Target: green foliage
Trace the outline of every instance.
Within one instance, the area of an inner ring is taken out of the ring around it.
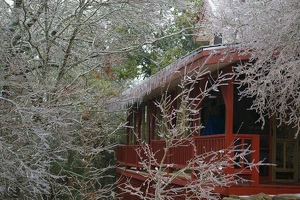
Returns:
[[[167,20],[163,23],[162,27],[158,30],[153,30],[153,37],[154,42],[150,44],[146,44],[134,51],[129,52],[125,54],[126,62],[119,66],[113,69],[117,72],[120,79],[130,79],[138,77],[143,78],[149,77],[178,59],[197,48],[203,45],[202,43],[196,43],[193,38],[195,30],[194,27],[195,19],[197,19],[198,12],[194,12],[190,10],[180,11],[176,9],[171,9]],[[192,1],[194,5],[199,7],[202,1]]]

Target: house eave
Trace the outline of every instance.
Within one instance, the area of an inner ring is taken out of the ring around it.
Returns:
[[[152,76],[148,78],[139,84],[123,92],[120,99],[125,107],[132,104],[143,101],[143,100],[155,97],[163,91],[167,87],[171,88],[180,83],[182,77],[191,73],[195,70],[209,70],[211,73],[224,67],[242,60],[246,60],[250,57],[247,55],[239,55],[232,47],[217,45],[219,46],[207,46],[199,48],[188,54],[182,58],[174,62],[162,70],[158,72]]]

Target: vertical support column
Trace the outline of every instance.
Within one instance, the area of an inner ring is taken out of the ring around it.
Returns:
[[[132,121],[132,125],[133,129],[132,129],[133,131],[131,135],[130,136],[131,144],[134,144],[132,145],[136,144],[136,137],[137,139],[136,135],[138,131],[137,123],[138,121],[138,111],[137,104],[136,104],[132,106],[132,116],[133,114]]]
[[[234,88],[233,79],[232,79],[228,81],[228,85],[227,86],[223,86],[222,89],[223,96],[226,108],[225,121],[225,139],[226,144],[227,148],[232,143],[233,139],[233,127],[234,119],[233,121],[234,103]]]
[[[275,135],[274,134],[276,130],[275,131],[276,125],[275,126],[276,122],[275,119],[276,121],[276,119],[274,115],[269,118],[269,133],[268,140],[270,141],[271,145],[269,145],[269,163],[273,163],[273,161],[275,162],[273,158],[273,144],[277,144],[275,142],[275,137],[274,139]],[[267,172],[269,172],[268,177],[269,180],[272,180],[272,176],[273,166],[271,165],[269,166],[268,167],[269,171]]]
[[[130,113],[131,111],[132,110],[128,111],[127,117],[127,121],[126,136],[126,145],[129,145],[130,141],[129,143],[130,138],[131,128],[130,126],[132,125],[132,119],[131,121],[132,117],[132,113]]]
[[[233,119],[234,111],[234,79],[231,79],[227,81],[227,85],[225,85],[221,86],[221,90],[225,105],[226,109],[225,118],[225,143],[226,147],[228,147],[232,144],[233,138],[233,129],[234,117]],[[232,66],[229,66],[226,70],[225,74],[226,73],[232,73]]]
[[[177,109],[177,100],[175,99],[177,95],[177,91],[176,90],[172,90],[170,96],[171,94],[171,98],[172,104],[170,106],[168,113],[170,115],[171,115],[173,111]],[[171,121],[169,123],[169,128],[173,127],[171,126],[174,125],[176,124],[176,117]]]
[[[205,75],[201,81],[194,85],[194,98],[199,100],[194,100],[195,102],[194,101],[195,108],[192,109],[198,110],[197,115],[196,113],[193,117],[193,124],[195,128],[194,127],[193,136],[201,135],[200,134],[200,129],[196,127],[199,127],[201,122],[201,114],[200,110],[202,105],[202,102],[205,97],[203,93],[205,89],[205,85],[206,85],[208,79],[208,75]]]
[[[150,118],[149,116],[150,122],[150,132],[149,130],[150,136],[150,142],[155,139],[155,120],[156,116],[157,108],[154,102],[154,100],[152,100],[150,104]]]
[[[142,108],[141,117],[142,115],[141,122],[141,139],[145,142],[147,143],[148,142],[146,132],[146,128],[147,130],[146,126],[148,125],[146,125],[147,115],[148,117],[147,112],[147,102],[145,102],[142,104]]]
[[[147,109],[145,109],[145,117],[146,115],[145,122],[145,137],[147,138],[145,138],[147,143],[150,144],[150,118],[151,112],[150,108],[151,110],[151,105],[150,101],[147,101],[146,106]]]
[[[193,125],[192,123],[193,130],[192,135],[195,136],[199,135],[199,130],[198,128],[200,124],[199,116],[200,114],[199,108],[200,110],[200,103],[202,103],[198,100],[195,99],[198,99],[201,92],[200,83],[198,82],[193,85],[194,88],[193,89],[192,99],[193,103],[193,107],[192,109],[197,111],[196,113],[192,113],[193,117],[192,115],[193,122],[192,120]]]
[[[221,86],[221,89],[223,97],[225,104],[226,109],[225,120],[225,148],[227,148],[231,146],[233,142],[234,137],[233,136],[233,126],[234,120],[233,116],[234,112],[234,81],[235,80],[232,79],[228,80],[227,85],[225,85]],[[224,171],[228,174],[232,174],[234,169],[229,167]],[[232,72],[232,67],[229,67],[227,70],[228,73]],[[234,156],[232,152],[232,157]]]
[[[141,134],[142,126],[141,128],[142,124],[142,120],[143,116],[142,118],[143,108],[143,104],[140,104],[137,109],[136,124],[137,138],[136,143],[139,143],[141,141],[142,137],[142,132]]]
[[[253,151],[254,149],[255,151],[256,152],[252,153],[252,158],[255,162],[259,162],[260,158],[259,157],[259,150],[257,153],[257,149],[258,151],[260,147],[260,136],[258,135],[253,135],[252,140],[253,146],[251,147]],[[259,172],[255,169],[253,169],[252,172],[252,181],[253,181],[252,185],[258,185],[259,183]]]
[[[193,132],[193,136],[198,136],[201,134],[201,131],[199,127],[201,125],[202,121],[201,116],[201,112],[200,110],[202,106],[203,101],[205,97],[204,92],[206,88],[205,87],[207,83],[208,78],[208,74],[207,74],[202,77],[204,78],[199,81],[201,82],[199,82],[194,85],[193,98],[195,99],[193,103],[195,106],[193,109],[197,110],[197,112],[193,117],[193,128],[194,126]],[[196,177],[197,172],[193,170],[191,174],[191,179],[197,179],[197,175]],[[191,154],[194,155],[194,151],[191,147]],[[193,139],[194,144],[196,145],[195,141],[195,137]],[[199,147],[201,146],[203,145],[199,145]],[[196,165],[195,167],[197,167]]]

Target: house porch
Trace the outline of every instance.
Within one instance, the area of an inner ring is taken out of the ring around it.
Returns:
[[[127,120],[126,145],[117,147],[117,174],[125,180],[131,179],[137,187],[142,187],[143,183],[147,178],[147,172],[141,161],[148,158],[143,153],[137,154],[147,145],[155,154],[156,164],[162,160],[165,143],[160,136],[162,117],[161,112],[156,103],[161,100],[163,94],[168,94],[171,103],[167,112],[180,108],[181,101],[175,98],[183,91],[178,86],[185,75],[189,75],[193,71],[205,66],[212,72],[202,77],[192,85],[189,99],[194,100],[192,108],[197,113],[191,113],[190,118],[189,131],[184,132],[183,137],[189,138],[189,142],[170,149],[163,163],[167,177],[175,172],[186,167],[195,155],[201,155],[211,151],[225,151],[236,146],[243,149],[249,148],[253,152],[247,157],[248,161],[258,162],[262,160],[266,163],[276,163],[278,167],[267,165],[263,165],[256,169],[243,164],[222,170],[226,174],[237,174],[249,181],[236,184],[229,187],[215,188],[215,192],[225,196],[230,194],[243,195],[256,194],[262,192],[267,194],[300,193],[299,175],[300,167],[299,155],[300,151],[300,141],[293,138],[294,134],[293,129],[287,127],[278,129],[275,118],[265,119],[264,125],[256,122],[259,117],[255,111],[248,110],[252,104],[252,99],[243,98],[241,101],[236,83],[238,80],[228,79],[214,89],[202,100],[202,92],[211,86],[208,80],[217,78],[220,74],[230,74],[237,63],[247,60],[248,56],[240,57],[235,53],[229,58],[223,59],[222,52],[218,47],[214,47],[215,52],[211,54],[211,48],[203,48],[168,67],[163,71],[126,93],[130,97],[136,95],[138,100],[131,102]],[[207,131],[206,128],[211,127],[216,128],[216,126],[209,126],[209,120],[213,115],[219,118],[223,123],[222,129]],[[184,186],[187,181],[196,178],[190,173],[184,173],[186,175],[173,180],[172,184]],[[170,130],[177,125],[177,117],[167,123]],[[151,170],[158,166],[154,163],[150,163]],[[200,128],[203,124],[204,128]]]
[[[251,169],[242,164],[241,166],[236,166],[230,169],[224,169],[224,173],[235,173],[242,177],[247,181],[225,187],[216,187],[214,192],[221,194],[222,196],[237,195],[251,195],[261,193],[272,194],[272,195],[289,193],[290,194],[299,193],[300,189],[300,182],[284,181],[272,181],[271,179],[264,176],[260,176],[258,169],[253,168]],[[117,147],[117,173],[121,179],[126,180],[129,178],[137,185],[143,185],[143,183],[147,178],[147,172],[142,164],[143,154],[141,150],[143,146],[141,145],[125,145]],[[166,175],[171,176],[178,170],[185,168],[190,160],[193,159],[194,149],[192,145],[180,145],[175,148],[171,148],[164,164],[166,167],[168,163],[173,164],[165,168]],[[219,135],[203,136],[193,136],[193,145],[195,145],[197,154],[203,154],[208,151],[226,150],[225,141],[225,134],[217,134]],[[238,147],[241,148],[250,148],[250,150],[254,150],[249,157],[249,161],[258,162],[260,154],[259,149],[260,136],[256,134],[235,134],[235,141],[239,141],[238,144],[246,144]],[[155,157],[159,163],[163,155],[162,150],[164,147],[164,142],[159,140],[155,140],[149,145],[152,151],[156,152]],[[185,173],[184,175],[180,176],[173,180],[172,185],[183,186],[190,180],[196,178],[190,173]],[[153,164],[153,169],[155,169],[155,164]],[[272,165],[267,167],[272,168]]]

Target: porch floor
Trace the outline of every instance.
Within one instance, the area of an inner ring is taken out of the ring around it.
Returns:
[[[245,195],[253,195],[261,193],[264,193],[269,195],[286,194],[300,194],[300,182],[287,182],[289,181],[283,182],[274,182],[265,180],[261,180],[259,184],[257,185],[250,185],[250,183],[245,183],[237,185],[233,185],[230,187],[216,187],[215,192],[220,194],[221,196],[238,195],[240,196]],[[119,167],[117,168],[117,172],[120,176],[121,175],[142,181],[145,181],[147,178],[147,173],[142,171],[138,171],[134,169],[126,169],[123,167]],[[179,178],[174,184],[179,185],[184,185],[187,179],[186,175]]]

